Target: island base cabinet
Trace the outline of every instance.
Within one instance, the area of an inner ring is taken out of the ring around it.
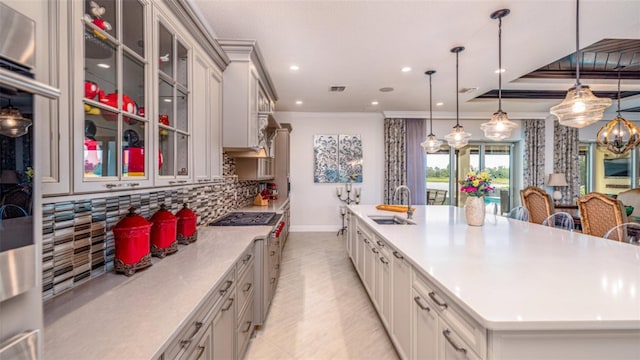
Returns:
[[[213,360],[212,337],[212,326],[210,325],[206,330],[202,337],[195,348],[190,353],[186,355],[186,359],[193,360]]]
[[[393,254],[392,261],[392,312],[391,319],[392,317],[391,337],[401,358],[408,359],[410,355],[411,347],[411,327],[412,323],[411,314],[411,289],[412,275],[411,266],[400,253],[391,249]]]
[[[235,313],[235,287],[223,300],[221,306],[215,315],[212,323],[213,341],[213,359],[235,359],[234,353],[235,347],[234,341],[235,329],[234,323]]]
[[[440,356],[436,357],[440,360],[480,360],[483,359],[470,349],[470,347],[465,342],[461,340],[457,333],[451,329],[451,328],[446,322],[439,318],[439,327],[438,352]]]
[[[430,304],[426,300],[423,295],[419,293],[414,289],[412,294],[413,300],[413,309],[414,319],[412,335],[412,342],[413,346],[412,359],[438,359],[438,316]]]
[[[390,262],[385,256],[380,256],[379,259],[380,263],[378,265],[378,282],[376,286],[377,292],[377,298],[379,310],[383,324],[388,328],[389,328],[391,317],[391,275]]]

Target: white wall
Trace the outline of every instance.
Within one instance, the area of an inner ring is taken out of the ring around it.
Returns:
[[[340,207],[343,203],[337,199],[336,192],[337,184],[315,184],[313,178],[314,168],[313,140],[315,134],[339,134],[360,135],[363,143],[363,182],[353,186],[362,188],[361,203],[380,204],[383,197],[384,158],[383,137],[383,115],[379,113],[323,113],[278,112],[274,115],[280,123],[290,123],[293,129],[290,137],[291,231],[338,231],[341,227]]]

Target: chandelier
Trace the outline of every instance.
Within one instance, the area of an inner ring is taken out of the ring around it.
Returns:
[[[460,47],[455,47],[450,50],[451,52],[456,54],[456,124],[451,132],[445,136],[445,140],[446,140],[449,146],[459,149],[466,146],[471,138],[471,133],[465,132],[463,127],[459,123],[459,57],[459,53],[464,50],[464,47],[458,46]]]
[[[625,67],[618,67],[618,84],[617,107],[617,114],[616,118],[610,121],[599,130],[597,134],[597,140],[598,144],[615,154],[623,154],[633,149],[640,144],[640,128],[631,122],[621,117],[620,112],[620,101],[621,97],[620,82],[620,76],[621,70]]]
[[[498,92],[499,108],[493,115],[490,121],[482,124],[480,127],[484,131],[485,137],[495,141],[500,141],[510,136],[513,130],[519,126],[507,118],[507,113],[502,110],[501,103],[501,99],[502,91],[501,86],[502,74],[501,55],[502,53],[501,48],[502,18],[506,16],[510,13],[510,9],[501,9],[494,12],[490,15],[491,19],[499,19],[499,29],[498,33],[499,43],[499,65],[498,69],[499,79],[499,88]]]
[[[432,75],[437,71],[433,70],[429,70],[424,73],[429,76],[429,114],[430,128],[430,132],[425,141],[421,143],[421,145],[427,153],[435,153],[439,151],[443,141],[438,140],[433,133],[432,126]]]
[[[611,105],[611,99],[607,98],[597,98],[591,91],[588,86],[580,84],[580,64],[582,56],[579,46],[579,0],[576,0],[576,82],[574,86],[568,90],[567,94],[563,102],[551,108],[550,112],[557,117],[561,125],[576,128],[582,128],[594,123],[602,119],[604,110]]]

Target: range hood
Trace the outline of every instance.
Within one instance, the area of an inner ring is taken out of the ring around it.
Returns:
[[[280,124],[279,124],[270,112],[258,112],[258,123],[260,128],[259,133],[259,146],[246,148],[228,147],[224,147],[223,149],[228,156],[234,158],[263,158],[272,157],[271,153],[271,149],[276,132],[277,129],[281,128]]]

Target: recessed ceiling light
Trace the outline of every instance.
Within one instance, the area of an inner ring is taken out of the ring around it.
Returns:
[[[299,70],[299,66],[295,65],[291,65],[290,68],[290,70],[295,71]]]
[[[442,106],[445,104],[443,102],[440,102],[436,103],[436,106]]]
[[[503,68],[499,69],[497,69],[493,72],[497,74],[499,73],[503,73],[507,70]]]
[[[394,91],[394,88],[392,87],[384,87],[379,89],[380,92],[390,92]]]
[[[168,103],[172,102],[172,99],[168,98],[164,98],[166,99],[163,99],[163,101]]]
[[[377,101],[373,101],[372,100],[371,105],[375,105],[374,106],[379,104],[379,102]]]
[[[295,103],[298,105],[304,104],[303,103],[303,101],[299,100],[298,99]]]
[[[412,70],[411,67],[404,67],[400,70],[403,72],[410,72]]]
[[[100,63],[96,64],[96,66],[101,68],[108,69],[110,68],[110,65],[105,63]]]

